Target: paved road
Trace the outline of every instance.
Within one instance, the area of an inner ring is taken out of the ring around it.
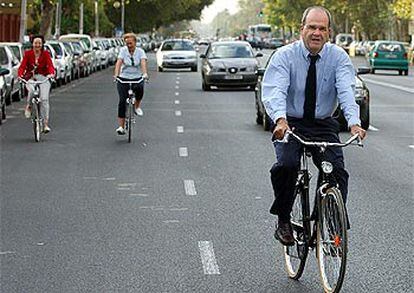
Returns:
[[[147,87],[143,104],[144,116],[138,119],[132,144],[115,134],[117,97],[111,78],[111,70],[104,71],[55,91],[51,99],[53,131],[40,144],[33,143],[30,123],[22,117],[22,104],[13,104],[13,116],[1,128],[1,242],[0,251],[2,292],[322,292],[313,252],[301,282],[290,281],[284,272],[281,248],[272,238],[274,218],[267,213],[272,197],[268,171],[273,161],[273,153],[268,134],[254,123],[254,97],[251,91],[201,91],[200,73],[174,71],[155,73],[154,56],[150,54],[151,82]],[[413,260],[412,238],[413,198],[413,96],[409,92],[369,83],[372,97],[372,127],[364,149],[350,148],[346,150],[347,166],[351,174],[349,208],[352,223],[348,272],[343,292],[408,292],[412,290]],[[404,86],[410,87],[413,76]]]

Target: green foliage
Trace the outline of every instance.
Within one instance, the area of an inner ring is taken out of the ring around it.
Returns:
[[[213,2],[213,0],[147,0],[135,1],[131,0],[128,4],[126,0],[125,13],[125,31],[143,32],[148,31],[172,24],[178,21],[186,20],[199,19],[203,8]],[[105,10],[110,19],[119,27],[121,26],[121,9],[114,8],[115,0],[108,0],[106,5]]]

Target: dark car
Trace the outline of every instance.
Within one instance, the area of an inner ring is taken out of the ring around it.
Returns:
[[[245,87],[249,87],[254,90],[257,82],[257,77],[256,72],[258,68],[258,62],[256,57],[263,57],[262,53],[254,54],[253,50],[249,43],[242,41],[224,41],[222,42],[215,42],[210,44],[205,53],[200,55],[202,59],[202,89],[206,91],[211,89],[211,86],[226,87],[230,86]]]
[[[361,68],[357,70],[355,85],[355,99],[360,108],[360,113],[361,127],[365,129],[365,130],[369,128],[370,116],[370,109],[369,105],[370,101],[370,94],[368,89],[365,83],[359,76],[361,74],[365,74],[370,73],[370,68]],[[258,82],[255,91],[256,120],[257,124],[263,125],[264,130],[268,131],[268,130],[272,129],[273,122],[267,114],[265,110],[264,106],[262,102],[262,86],[261,82],[266,68],[260,68],[257,72],[258,78]],[[347,130],[347,123],[341,111],[339,105],[334,115],[334,116],[339,122],[342,130]]]
[[[9,70],[0,66],[0,125],[2,124],[2,120],[6,119],[6,99],[7,87],[7,83],[5,77],[5,75],[9,74]]]

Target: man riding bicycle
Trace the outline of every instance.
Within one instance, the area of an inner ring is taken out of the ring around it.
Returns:
[[[118,57],[118,59],[115,65],[114,76],[119,78],[124,81],[143,81],[132,85],[132,89],[135,94],[135,114],[139,116],[143,116],[143,112],[140,106],[144,93],[144,80],[148,79],[147,68],[147,57],[144,50],[136,47],[137,37],[132,33],[128,33],[123,36],[126,46],[121,48]],[[126,103],[128,96],[129,85],[118,83],[117,88],[119,96],[118,113],[118,120],[119,126],[115,131],[120,135],[126,134],[125,125]]]
[[[268,114],[274,122],[273,134],[275,138],[282,139],[286,131],[292,129],[306,137],[332,142],[339,142],[339,124],[332,116],[339,102],[351,133],[364,138],[366,133],[364,129],[360,127],[359,108],[355,101],[354,95],[355,83],[355,71],[349,57],[343,49],[333,44],[328,43],[332,25],[332,20],[330,12],[322,6],[314,6],[306,9],[303,14],[301,25],[301,40],[281,48],[273,55],[265,72],[262,84],[262,100]],[[290,219],[290,214],[293,206],[295,184],[300,163],[301,146],[295,140],[287,143],[275,142],[275,149],[277,161],[270,170],[275,199],[269,212],[278,216],[278,221],[274,237],[284,245],[293,245],[294,241]],[[344,200],[346,201],[349,175],[345,169],[342,148],[329,148],[325,154],[334,167],[333,174],[338,184]],[[313,161],[320,170],[321,157],[317,150],[311,149]]]

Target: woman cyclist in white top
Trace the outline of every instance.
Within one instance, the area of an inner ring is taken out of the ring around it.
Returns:
[[[140,106],[144,92],[144,80],[148,80],[147,65],[147,57],[143,49],[137,47],[136,44],[137,39],[134,33],[128,33],[123,36],[126,46],[121,48],[115,66],[114,77],[117,77],[125,81],[142,81],[137,84],[132,84],[132,88],[135,94],[135,114],[141,116],[144,114]],[[118,113],[118,120],[119,126],[115,131],[120,135],[126,134],[125,127],[126,101],[128,97],[128,93],[129,85],[118,83],[117,88],[119,96]]]

